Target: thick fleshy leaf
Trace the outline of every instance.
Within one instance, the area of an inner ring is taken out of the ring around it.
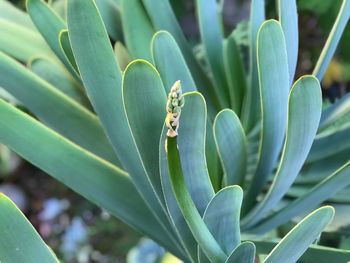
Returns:
[[[305,218],[294,227],[277,245],[270,253],[264,261],[264,263],[278,263],[282,262],[289,263],[293,263],[297,261],[304,253],[307,249],[318,237],[326,226],[332,221],[334,214],[334,210],[331,206],[326,206],[316,210]]]
[[[298,215],[309,212],[325,201],[330,197],[334,195],[341,190],[350,185],[350,161],[349,161],[331,175],[311,189],[310,189],[308,193],[296,199],[281,209],[277,211],[268,217],[252,229],[249,231],[256,233],[264,233],[282,224],[288,222],[292,218]]]
[[[194,81],[180,50],[174,38],[167,31],[160,31],[155,34],[152,41],[152,53],[154,62],[161,76],[166,92],[168,93],[171,87],[177,80],[181,80],[181,87],[184,92],[197,91]],[[218,175],[219,159],[217,155],[213,135],[211,123],[209,119],[207,123],[206,144],[206,152],[207,162],[210,178],[216,190],[221,186],[221,181]],[[208,105],[208,111],[209,117],[214,118],[216,112],[212,106]]]
[[[331,134],[327,136],[316,139],[313,144],[307,161],[312,162],[320,160],[329,157],[342,151],[346,151],[346,150],[350,151],[350,142],[349,138],[350,130],[350,126],[337,132]]]
[[[182,213],[191,231],[199,246],[204,252],[211,262],[223,262],[227,257],[207,227],[197,209],[187,188],[181,164],[180,155],[177,144],[177,137],[167,137],[166,149],[167,153],[169,174],[172,188],[176,199]]]
[[[73,75],[78,78],[67,59],[61,48],[59,39],[59,35],[61,31],[67,28],[65,21],[62,20],[48,4],[41,0],[27,0],[27,10],[33,22],[52,50],[60,60]]]
[[[166,113],[166,105],[167,97],[161,80],[158,73],[154,67],[146,61],[137,60],[128,65],[124,73],[123,80],[123,100],[126,113],[131,132],[139,153],[145,172],[150,180],[153,187],[161,201],[164,203],[163,191],[162,191],[159,173],[159,143]]]
[[[246,228],[255,224],[262,218],[281,200],[283,196],[288,190],[293,183],[300,171],[306,159],[309,152],[317,131],[319,122],[321,116],[322,102],[322,98],[321,89],[318,80],[312,76],[306,76],[299,79],[293,86],[289,94],[288,109],[288,116],[286,137],[279,166],[275,175],[271,186],[268,192],[263,199],[259,201],[258,205],[252,210],[248,214],[242,221],[242,225]]]
[[[123,106],[122,95],[122,80],[121,71],[116,59],[106,31],[96,6],[93,0],[76,0],[68,2],[68,22],[69,36],[74,54],[83,82],[93,106],[98,115],[105,130],[123,166],[131,176],[137,188],[159,221],[160,226],[165,230],[171,232],[172,229],[165,211],[156,195],[144,170],[127,122],[126,114]],[[169,233],[169,236],[173,237],[174,233]],[[87,26],[90,30],[85,30]]]
[[[278,0],[278,6],[279,20],[281,24],[284,33],[286,44],[287,49],[288,61],[289,75],[290,85],[292,85],[294,78],[298,57],[298,47],[299,43],[298,28],[298,16],[297,9],[296,0]]]
[[[9,21],[0,18],[0,51],[4,52],[9,55],[23,62],[28,62],[32,57],[37,56],[51,57],[53,56],[52,52],[39,33]]]
[[[267,180],[275,165],[283,144],[286,129],[287,119],[288,98],[289,88],[289,80],[288,65],[285,41],[280,23],[274,20],[270,20],[263,23],[259,31],[258,37],[257,50],[260,88],[262,119],[261,144],[259,148],[259,159],[257,168],[249,189],[245,200],[246,208],[251,207],[256,201],[256,197],[264,187]]]
[[[189,68],[196,83],[198,90],[205,95],[206,98],[210,98],[210,101],[208,101],[209,108],[214,107],[212,108],[219,109],[218,98],[217,98],[211,82],[203,71],[193,53],[193,52],[184,35],[173,11],[169,0],[142,0],[143,3],[147,11],[155,30],[166,30],[174,37],[182,52]]]
[[[68,62],[71,66],[77,75],[79,75],[79,70],[75,60],[74,56],[70,43],[68,31],[69,30],[65,29],[61,31],[60,30],[59,37],[60,46]]]
[[[123,28],[126,44],[132,58],[137,59],[144,59],[152,63],[152,59],[150,47],[152,36],[153,38],[154,31],[153,27],[144,8],[141,0],[122,0],[121,4],[122,12],[122,20]]]
[[[0,193],[0,231],[1,235],[0,244],[0,262],[24,262],[33,263],[38,262],[39,258],[42,262],[53,263],[58,263],[58,260],[51,250],[47,246],[33,227],[23,214],[9,198]]]
[[[194,81],[184,58],[181,51],[172,35],[166,31],[158,31],[154,36],[152,40],[152,50],[153,60],[155,65],[161,76],[167,94],[175,81],[180,80],[183,92],[188,92],[197,91]]]
[[[197,14],[200,30],[202,41],[206,54],[206,58],[212,72],[215,85],[215,92],[219,100],[220,104],[222,108],[227,108],[229,105],[229,94],[227,82],[224,65],[223,36],[221,29],[220,21],[217,10],[217,5],[216,0],[196,0]]]
[[[209,202],[214,196],[214,192],[208,172],[205,153],[205,140],[207,117],[206,106],[205,101],[202,95],[196,92],[185,94],[185,105],[181,113],[181,117],[178,140],[181,162],[186,183],[192,198],[200,214],[203,215],[204,212]]]
[[[4,54],[0,53],[0,70],[2,73],[0,80],[0,85],[21,102],[43,122],[56,131],[81,146],[103,158],[114,163],[119,163],[112,148],[107,139],[97,117],[92,113],[54,87],[31,72],[20,64]]]
[[[89,102],[88,99],[84,93],[83,88],[75,79],[71,77],[63,67],[55,63],[48,59],[42,58],[35,58],[31,60],[28,66],[34,73],[49,83],[54,87],[58,89],[71,98],[81,104],[87,107],[91,107]]]
[[[214,135],[217,147],[220,157],[224,171],[224,181],[225,185],[232,185],[236,184],[242,186],[243,186],[245,176],[247,167],[247,140],[242,126],[239,119],[235,113],[231,110],[222,110],[217,116],[214,122]]]
[[[335,22],[318,60],[313,73],[321,82],[332,58],[335,52],[344,30],[349,20],[350,16],[350,0],[343,0],[342,5]]]
[[[21,156],[26,159],[92,202],[108,211],[142,232],[159,241],[164,245],[168,244],[166,236],[138,193],[128,175],[124,172],[111,164],[88,152],[61,136],[46,127],[31,117],[27,115],[0,99],[0,143],[7,145]]]
[[[209,230],[212,234],[226,255],[228,255],[241,243],[240,226],[240,213],[243,196],[242,188],[236,185],[234,186],[229,186],[219,191],[213,198],[208,205],[204,213],[203,219]],[[198,255],[200,263],[209,262],[200,248],[199,249]]]
[[[258,31],[265,19],[265,0],[252,0],[251,4],[250,15],[250,26],[249,33],[250,31],[249,48],[249,72],[250,70],[249,78],[249,82],[247,88],[247,92],[244,99],[244,103],[243,107],[242,118],[243,125],[246,131],[249,131],[255,126],[256,122],[260,117],[261,110],[260,107],[260,93],[258,72],[257,55],[257,45]]]
[[[224,58],[226,74],[229,88],[230,103],[232,108],[239,117],[242,109],[242,104],[247,87],[245,71],[244,72],[243,61],[241,55],[236,42],[232,34],[228,38],[226,44],[224,48]]]
[[[300,258],[300,261],[305,262],[330,263],[328,262],[348,262],[350,259],[350,250],[345,250],[327,247],[315,245],[311,245]],[[256,246],[258,254],[263,254],[267,255],[278,243],[277,241],[253,241]]]
[[[254,243],[248,241],[242,243],[234,250],[233,251],[228,258],[225,263],[254,263],[255,261],[255,253],[256,249]]]

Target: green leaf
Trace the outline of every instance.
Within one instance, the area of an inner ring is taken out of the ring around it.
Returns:
[[[184,92],[196,91],[196,87],[190,72],[179,48],[173,37],[167,31],[159,31],[154,36],[152,42],[152,52],[154,63],[160,73],[166,92],[168,93],[171,87],[177,80],[181,80],[181,85]],[[218,177],[218,167],[219,167],[215,144],[212,132],[212,125],[209,119],[207,123],[206,144],[206,150],[207,162],[210,178],[216,190],[221,186],[221,181]],[[210,117],[214,118],[216,111],[212,106],[208,105],[208,112]]]
[[[43,79],[49,83],[56,88],[57,88],[69,97],[86,107],[89,108],[90,106],[88,99],[84,93],[83,88],[74,78],[72,78],[70,74],[61,66],[53,62],[49,59],[43,58],[38,57],[31,60],[28,66],[35,74]]]
[[[224,47],[224,58],[226,74],[229,87],[229,92],[231,107],[235,112],[239,117],[242,109],[242,104],[247,87],[246,78],[244,69],[243,65],[243,61],[238,47],[232,33],[228,38]]]
[[[20,101],[41,120],[50,127],[59,133],[90,151],[107,160],[114,163],[119,163],[117,158],[106,137],[97,117],[92,113],[51,85],[34,74],[17,62],[0,52],[0,70],[2,73],[0,80],[0,85]]]
[[[340,262],[346,262],[350,260],[350,250],[343,250],[334,248],[326,247],[315,245],[311,245],[300,258],[300,262],[315,262],[319,263]],[[267,254],[279,243],[274,241],[253,241],[256,246],[258,254]]]
[[[122,0],[122,22],[126,45],[133,59],[144,59],[152,63],[152,58],[151,53],[150,46],[154,31],[153,27],[144,8],[141,0]]]
[[[341,190],[350,185],[350,161],[349,161],[331,175],[315,186],[306,194],[296,199],[281,209],[269,216],[260,223],[253,229],[251,229],[251,232],[258,233],[264,233],[282,224],[288,222],[292,218],[298,215],[309,212],[316,207]]]
[[[217,116],[214,122],[214,135],[217,147],[220,157],[224,171],[224,181],[225,185],[231,185],[236,184],[243,186],[245,176],[247,167],[247,140],[245,134],[238,117],[232,110],[222,110]]]
[[[0,18],[0,50],[21,61],[26,62],[35,56],[52,57],[53,55],[50,49],[47,45],[44,40],[39,33],[19,25],[6,20]]]
[[[350,93],[348,93],[334,103],[323,111],[322,114],[319,130],[321,131],[325,129],[342,117],[350,112]]]
[[[215,194],[209,176],[206,162],[205,149],[205,140],[207,117],[206,106],[205,101],[202,95],[196,92],[185,94],[185,105],[181,113],[181,122],[179,130],[178,142],[182,166],[186,183],[192,198],[200,214],[203,215],[204,212],[208,204]]]
[[[167,137],[167,144],[166,142],[168,160],[169,174],[172,188],[178,204],[185,219],[193,235],[197,241],[199,246],[204,252],[211,262],[224,262],[227,256],[226,256],[213,236],[210,232],[200,215],[193,201],[187,188],[182,169],[179,151],[178,150],[177,141],[176,137]]]
[[[50,8],[48,4],[41,0],[27,0],[26,4],[27,6],[27,10],[33,22],[52,50],[60,60],[73,75],[79,79],[75,72],[72,68],[65,55],[61,48],[59,38],[60,32],[67,27],[65,22],[56,14],[54,10]]]
[[[234,186],[229,186],[219,191],[213,198],[208,205],[204,213],[203,219],[209,230],[212,234],[226,255],[228,255],[239,245],[241,240],[240,231],[240,212],[243,196],[242,188],[236,185]],[[209,262],[202,250],[199,249],[198,256],[200,262]]]
[[[279,20],[281,24],[284,34],[286,43],[288,59],[289,77],[290,85],[292,85],[294,78],[298,57],[298,47],[299,43],[298,28],[298,18],[296,0],[278,0],[278,6]]]
[[[154,67],[146,61],[137,60],[128,65],[124,73],[123,80],[123,100],[129,126],[146,174],[159,198],[164,203],[163,193],[160,180],[159,165],[159,142],[162,131],[166,113],[166,105],[167,97],[161,80],[158,73]]]
[[[254,263],[255,259],[255,253],[256,249],[254,243],[248,241],[242,243],[236,248],[234,249],[228,258],[225,263]]]
[[[142,0],[143,4],[147,11],[155,30],[166,30],[173,36],[180,48],[188,66],[192,74],[197,86],[199,91],[204,94],[205,97],[208,98],[208,105],[213,105],[214,109],[219,109],[218,99],[213,88],[212,84],[205,73],[203,71],[193,53],[193,52],[184,35],[168,0]]]
[[[0,99],[0,142],[6,145],[23,157],[49,174],[56,179],[97,205],[105,209],[135,228],[165,245],[169,243],[166,236],[138,193],[129,177],[125,172],[85,150],[49,129],[31,117],[5,102]],[[167,249],[173,250],[171,247]]]
[[[74,54],[83,82],[93,106],[98,115],[105,130],[123,166],[133,179],[136,186],[141,195],[145,198],[146,202],[159,221],[161,228],[168,231],[171,238],[174,235],[164,208],[157,197],[143,168],[134,142],[129,128],[125,111],[123,106],[122,95],[122,78],[120,68],[116,61],[110,41],[96,6],[93,0],[77,0],[68,2],[68,22],[69,36]],[[87,26],[90,30],[85,30]],[[94,54],[93,56],[86,54]]]
[[[14,23],[32,30],[36,31],[36,29],[31,20],[29,16],[29,15],[13,5],[10,1],[4,0],[0,0],[0,18],[3,19],[7,20],[10,22]]]
[[[306,159],[309,152],[317,131],[319,122],[321,116],[322,102],[322,98],[321,89],[318,80],[312,76],[303,76],[293,86],[289,94],[288,109],[287,131],[281,159],[275,176],[267,194],[263,198],[254,209],[250,211],[246,217],[242,220],[242,224],[246,229],[255,224],[269,212],[272,208],[276,206],[293,183],[300,171]]]
[[[73,52],[71,46],[69,38],[68,30],[66,29],[62,30],[61,30],[59,34],[59,43],[62,50],[68,62],[75,72],[76,76],[79,76],[79,70],[75,60]]]
[[[297,261],[304,253],[311,244],[316,240],[323,230],[333,218],[334,214],[334,209],[328,205],[324,207],[320,208],[310,214],[301,221],[277,244],[264,261],[264,263],[278,263],[282,262],[289,263],[293,263]]]
[[[219,99],[221,107],[225,108],[229,107],[229,91],[226,78],[224,65],[223,40],[223,35],[221,31],[221,27],[217,10],[217,5],[216,0],[196,0],[197,13],[202,41],[206,53],[206,57],[212,73],[215,85],[215,91],[216,95]]]
[[[316,139],[313,144],[308,157],[307,162],[313,162],[329,157],[342,151],[346,150],[350,151],[350,139],[349,141],[350,126],[346,128],[332,134]]]
[[[166,31],[159,31],[153,36],[152,43],[152,54],[154,63],[161,76],[166,92],[168,93],[175,81],[180,80],[183,92],[188,92],[197,91],[196,86],[193,79],[190,71],[183,56],[181,51],[172,35]]]
[[[206,159],[204,155],[204,142],[206,130],[206,113],[205,102],[202,96],[198,92],[184,93],[185,105],[181,113],[178,141],[183,173],[188,190],[193,201],[200,214],[203,215],[207,205],[214,195],[214,193],[208,174],[206,163]],[[171,189],[171,184],[169,180],[168,169],[165,147],[166,131],[163,132],[159,147],[160,151],[160,164],[161,180],[167,206],[170,215],[186,249],[192,259],[197,260],[197,247],[192,235],[184,219]]]
[[[31,263],[38,262],[38,259],[43,262],[59,262],[58,260],[51,250],[47,246],[33,227],[23,214],[9,198],[0,193],[0,231],[1,235],[0,242],[0,262],[26,262]]]
[[[246,208],[251,207],[256,201],[256,197],[264,187],[267,180],[275,165],[282,147],[286,130],[289,86],[289,80],[287,56],[285,42],[282,29],[280,23],[274,20],[265,21],[259,30],[257,47],[258,65],[261,101],[262,123],[261,140],[259,150],[259,159],[257,168],[247,193],[245,201]]]
[[[116,41],[122,41],[123,39],[122,21],[121,16],[121,8],[118,2],[114,0],[95,0],[95,2],[97,6],[107,30],[108,33],[111,38]]]
[[[344,30],[347,24],[350,17],[350,0],[343,0],[342,5],[335,22],[327,40],[322,51],[315,67],[313,73],[321,82],[332,58],[335,52]]]
[[[257,51],[257,45],[258,31],[265,19],[265,0],[252,0],[251,5],[250,22],[250,26],[249,33],[250,31],[249,60],[249,84],[247,87],[247,92],[244,99],[244,103],[243,107],[242,118],[243,125],[246,131],[250,131],[254,126],[257,121],[260,117],[261,111],[260,106],[260,93],[258,72]]]

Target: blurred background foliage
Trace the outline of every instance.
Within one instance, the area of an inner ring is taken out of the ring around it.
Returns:
[[[160,258],[164,256],[164,251],[151,241],[143,238],[123,223],[88,202],[58,182],[52,179],[36,168],[22,160],[7,148],[0,144],[0,192],[4,192],[12,198],[27,216],[42,236],[48,245],[53,248],[58,256],[66,262],[134,262],[141,256],[144,263],[161,262]],[[342,0],[298,0],[300,43],[297,76],[311,72],[314,66],[333,24],[341,4]],[[332,102],[350,90],[350,50],[349,46],[350,32],[350,25],[348,25],[344,33],[335,57],[330,65],[322,84],[324,98]],[[234,29],[237,42],[243,51],[247,50],[248,40],[247,30],[250,4],[250,0],[218,0],[223,16],[224,31],[228,34]],[[196,45],[199,41],[199,31],[195,15],[194,0],[170,0],[186,36],[195,48],[200,57],[201,47]],[[350,248],[350,239],[345,236],[339,240],[331,234],[323,236],[323,243],[334,245],[335,241],[340,248]],[[276,17],[276,2],[272,0],[267,0],[267,15],[271,18]],[[20,8],[25,10],[25,0],[9,0]],[[167,262],[177,262],[166,254]],[[343,233],[350,232],[350,229],[342,229]],[[137,245],[137,249],[131,249]]]

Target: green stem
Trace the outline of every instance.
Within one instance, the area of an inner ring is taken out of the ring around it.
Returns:
[[[198,211],[187,189],[182,171],[181,162],[177,145],[177,141],[176,137],[167,137],[167,143],[166,143],[168,158],[168,166],[171,184],[176,199],[180,209],[193,235],[201,249],[202,249],[211,262],[216,263],[224,263],[227,257],[213,236],[208,229]]]

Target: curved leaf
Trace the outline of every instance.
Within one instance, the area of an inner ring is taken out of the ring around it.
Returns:
[[[67,28],[65,21],[62,20],[48,4],[41,0],[27,0],[26,4],[27,6],[27,10],[33,22],[52,50],[60,60],[73,75],[79,79],[75,72],[71,67],[71,65],[68,61],[60,46],[59,36],[61,31]]]
[[[280,225],[289,221],[289,220],[297,215],[309,212],[316,207],[341,190],[350,185],[350,161],[349,161],[331,175],[311,189],[310,189],[308,193],[296,199],[281,209],[277,211],[265,219],[260,223],[249,231],[256,233],[263,233],[268,231]]]
[[[166,145],[168,160],[169,174],[172,188],[178,204],[185,219],[193,235],[197,241],[199,246],[204,252],[209,259],[213,262],[223,262],[227,257],[205,224],[194,203],[187,188],[183,173],[179,152],[177,146],[177,141],[176,137],[167,137],[167,141]]]
[[[221,159],[224,172],[225,176],[224,181],[226,185],[232,185],[236,184],[242,186],[243,186],[245,176],[247,167],[247,140],[245,134],[238,117],[233,111],[229,110],[222,110],[217,116],[214,122],[214,135],[218,151]]]
[[[256,249],[254,243],[248,241],[242,243],[234,250],[233,251],[226,261],[225,263],[254,263],[255,259],[255,253]]]
[[[348,250],[337,249],[333,248],[315,245],[311,245],[300,258],[300,261],[305,262],[316,262],[320,263],[339,262],[346,262],[350,260],[350,251]],[[253,241],[256,246],[258,254],[263,254],[267,255],[279,242],[273,241]]]
[[[247,87],[247,92],[245,96],[244,101],[242,116],[242,120],[244,128],[248,132],[254,127],[261,114],[260,103],[260,92],[259,83],[257,55],[257,45],[258,31],[265,19],[265,0],[252,0],[251,4],[250,13],[250,27],[249,32],[250,36],[249,43],[249,84]]]
[[[108,211],[139,230],[165,245],[168,245],[168,240],[154,217],[148,209],[143,200],[137,192],[132,182],[126,173],[116,167],[74,144],[46,127],[34,119],[5,102],[0,99],[0,142],[8,146],[13,150],[26,159],[92,202]],[[169,249],[173,250],[170,244]]]
[[[298,18],[296,0],[278,0],[278,6],[279,20],[281,24],[284,34],[286,43],[288,59],[289,77],[290,85],[292,85],[294,78],[298,57],[298,47],[299,43],[298,28]]]
[[[241,240],[240,229],[240,212],[243,196],[243,192],[241,187],[235,185],[226,187],[219,191],[213,198],[208,205],[204,213],[203,218],[204,222],[226,255],[228,255],[239,245]],[[199,247],[198,257],[200,262],[209,262],[200,248]]]
[[[128,65],[124,73],[123,80],[123,100],[129,126],[144,168],[149,179],[160,200],[164,203],[163,191],[162,191],[159,173],[159,142],[166,113],[166,101],[167,97],[158,73],[153,66],[145,61],[137,60]]]
[[[256,201],[256,197],[264,187],[267,180],[275,165],[282,146],[286,130],[288,101],[289,85],[288,63],[285,42],[281,25],[276,20],[270,20],[263,23],[259,31],[257,49],[261,102],[262,120],[261,140],[259,150],[259,159],[257,168],[246,197],[245,202],[246,208],[251,207]]]
[[[242,221],[242,225],[247,228],[257,223],[262,218],[282,199],[283,195],[287,192],[299,173],[306,159],[309,152],[317,131],[319,122],[321,116],[322,102],[322,98],[321,89],[318,80],[312,76],[306,76],[299,79],[293,86],[289,95],[287,128],[286,137],[279,166],[271,186],[268,192],[263,199],[259,201],[258,205],[252,210],[248,214]]]
[[[311,244],[316,240],[323,230],[333,218],[334,214],[334,210],[331,206],[326,206],[316,210],[305,218],[294,227],[277,245],[270,253],[264,261],[264,263],[278,263],[282,262],[289,263],[293,263],[297,261],[304,253]]]
[[[143,6],[142,1],[138,0],[121,0],[122,16],[122,22],[126,45],[130,53],[134,59],[144,59],[150,62],[152,61],[150,46],[151,40],[153,36],[154,32],[153,27]]]
[[[336,48],[340,40],[344,30],[349,20],[350,16],[350,0],[343,0],[342,5],[335,22],[327,40],[321,53],[314,69],[313,73],[321,82],[332,58],[336,50]]]
[[[0,70],[3,74],[0,80],[0,86],[7,90],[11,94],[24,104],[28,109],[49,126],[64,136],[92,152],[113,163],[119,163],[117,158],[106,137],[97,117],[92,113],[51,85],[38,77],[17,62],[0,52]]]
[[[156,195],[144,170],[129,128],[125,111],[123,106],[122,95],[122,80],[121,71],[114,54],[107,33],[95,4],[93,0],[77,0],[68,2],[68,22],[69,36],[74,54],[83,82],[93,106],[98,115],[105,130],[123,166],[131,176],[140,194],[145,198],[146,202],[155,215],[159,220],[159,224],[164,230],[169,231],[169,237],[173,237],[172,229],[165,211]],[[85,30],[87,26],[90,30]]]
[[[221,108],[227,108],[229,105],[229,94],[226,76],[224,66],[223,39],[223,35],[221,31],[221,27],[217,10],[217,5],[216,0],[196,0],[197,13],[202,41],[206,53],[206,57],[212,73],[214,78],[215,86],[215,92],[220,102]]]
[[[49,249],[34,228],[12,201],[4,195],[0,193],[0,231],[1,235],[0,244],[0,262],[23,262],[34,263],[40,260],[47,263],[54,262],[58,263],[59,261],[53,253],[51,249]]]
[[[243,100],[247,89],[246,77],[243,64],[242,58],[236,42],[232,34],[228,38],[225,46],[224,47],[224,59],[227,79],[229,87],[229,92],[231,107],[239,117],[241,115],[242,105]]]
[[[205,73],[203,71],[193,53],[193,52],[184,35],[173,11],[170,4],[169,0],[142,0],[143,4],[147,11],[155,30],[166,30],[173,36],[180,48],[191,72],[195,81],[199,91],[204,94],[208,101],[209,108],[213,107],[215,109],[219,108],[218,99],[213,88],[212,84]]]

